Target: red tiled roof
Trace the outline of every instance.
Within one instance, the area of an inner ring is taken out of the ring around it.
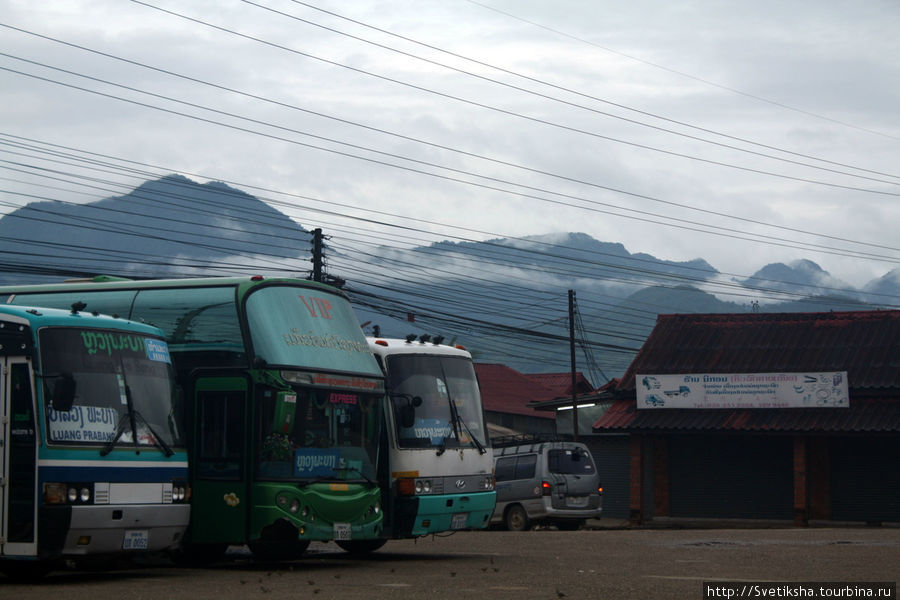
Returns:
[[[545,387],[519,372],[504,365],[498,364],[475,363],[474,366],[478,379],[485,411],[518,414],[541,418],[554,419],[556,414],[538,411],[527,406],[528,402],[550,400],[556,397],[555,391]]]
[[[709,430],[803,432],[900,432],[900,311],[854,311],[821,313],[672,315],[660,315],[655,328],[615,389],[615,394],[620,398],[594,425],[594,430],[667,430],[692,431]],[[635,375],[640,374],[805,372],[847,371],[851,405],[847,408],[817,408],[730,410],[698,409],[635,409]]]
[[[570,371],[565,373],[553,373],[525,374],[525,377],[553,391],[557,397],[571,396],[572,390],[571,380],[572,376]],[[593,387],[581,372],[576,372],[576,389],[579,394],[593,391]]]
[[[811,372],[847,371],[852,396],[854,390],[871,390],[900,389],[900,310],[815,313],[772,313],[681,315],[660,315],[655,327],[623,377],[616,391],[635,392],[635,374]]]

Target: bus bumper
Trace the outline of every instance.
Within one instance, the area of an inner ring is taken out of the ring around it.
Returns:
[[[463,529],[478,529],[487,527],[496,503],[496,491],[462,494],[446,494],[424,495],[413,497],[397,497],[396,502],[394,533],[396,538],[404,538]]]
[[[70,524],[61,553],[66,556],[118,553],[124,551],[160,551],[175,547],[179,544],[189,523],[190,507],[187,503],[186,504],[131,505],[72,506]]]

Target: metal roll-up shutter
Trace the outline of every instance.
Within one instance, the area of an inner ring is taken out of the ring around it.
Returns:
[[[900,439],[896,436],[859,438],[854,437],[832,438],[829,445],[831,472],[830,489],[831,519],[837,521],[900,522]]]
[[[581,440],[590,450],[604,489],[602,517],[607,518],[620,518],[625,519],[629,517],[629,489],[630,484],[629,465],[629,435],[615,434],[613,435],[600,435],[584,436]]]
[[[670,516],[675,517],[706,518],[793,519],[793,442],[789,436],[685,436],[669,436],[668,458],[669,472]]]

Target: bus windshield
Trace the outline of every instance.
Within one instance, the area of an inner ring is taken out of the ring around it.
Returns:
[[[173,370],[166,343],[162,340],[131,332],[104,330],[61,328],[45,328],[40,331],[42,376],[45,391],[48,444],[100,445],[115,441],[117,445],[170,447],[184,445],[177,408]],[[75,392],[71,406],[64,405],[58,391],[64,381]]]
[[[389,356],[387,370],[392,399],[398,444],[402,448],[434,448],[478,446],[485,442],[484,427],[480,394],[472,362],[462,357],[428,355],[401,355]]]
[[[265,393],[259,404],[258,437],[258,474],[261,479],[338,480],[374,481],[376,477],[375,466],[380,421],[378,417],[379,395],[363,393],[309,388],[299,388],[293,392]]]
[[[326,369],[382,377],[380,369],[369,349],[364,335],[348,301],[343,297],[316,289],[281,285],[260,287],[249,295],[246,302],[247,317],[256,360],[272,366],[301,366],[305,369]]]

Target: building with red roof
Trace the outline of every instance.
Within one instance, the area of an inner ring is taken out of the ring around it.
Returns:
[[[528,406],[532,402],[551,399],[556,396],[556,391],[511,368],[501,364],[475,363],[474,367],[478,378],[486,420],[489,428],[496,430],[503,428],[501,433],[555,433],[555,415],[547,412],[539,412]]]
[[[900,520],[900,310],[815,313],[662,315],[632,364],[612,391],[613,403],[593,425],[594,433],[627,446],[629,516],[635,522],[656,517],[692,517],[786,519],[802,525],[813,519],[878,523]],[[705,377],[710,383],[691,383]]]

